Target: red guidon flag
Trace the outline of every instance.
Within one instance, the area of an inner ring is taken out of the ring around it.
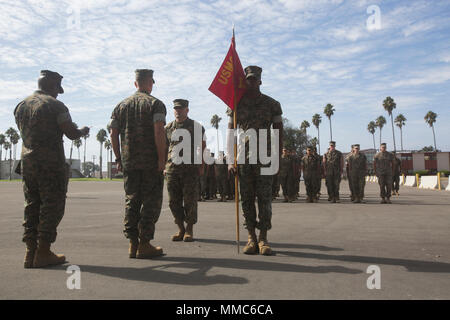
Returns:
[[[228,106],[233,110],[242,97],[246,90],[245,83],[245,74],[235,48],[235,43],[234,32],[229,50],[218,72],[209,88],[209,90],[223,101]]]

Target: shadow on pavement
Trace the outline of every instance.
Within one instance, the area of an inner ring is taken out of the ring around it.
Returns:
[[[404,266],[409,272],[423,272],[446,273],[450,273],[450,263],[428,261],[375,257],[347,255],[332,255],[317,253],[295,252],[289,251],[277,250],[273,252],[276,254],[302,258],[315,259],[332,260],[348,262],[352,262],[374,264],[378,264]],[[308,249],[326,251],[343,251],[343,248],[335,248],[324,246],[301,244],[278,243],[269,242],[272,248],[289,248]],[[195,239],[199,242],[212,243],[231,245],[236,245],[236,241],[209,239]],[[243,247],[247,242],[240,242]]]
[[[141,268],[125,267],[96,266],[92,265],[79,265],[81,271],[130,280],[193,286],[221,284],[245,284],[249,281],[245,278],[226,275],[208,275],[206,274],[212,267],[235,269],[266,271],[313,273],[336,273],[359,274],[364,271],[355,269],[351,269],[340,266],[306,266],[273,262],[259,261],[253,261],[234,259],[212,258],[169,257],[162,257],[151,261],[166,262],[173,262],[173,263]],[[193,271],[186,273],[167,271],[171,268],[184,269],[193,269]]]
[[[405,267],[409,272],[422,272],[445,273],[450,273],[450,263],[403,259],[364,256],[344,255],[329,255],[323,254],[283,251],[278,250],[277,254],[301,258],[330,260],[374,264],[401,266]]]
[[[318,245],[301,244],[285,243],[276,243],[270,242],[271,247],[276,248],[284,248],[301,249],[305,249],[325,251],[343,251],[343,249],[341,248],[336,248]],[[236,241],[225,240],[213,239],[200,239],[196,238],[195,240],[196,242],[207,243],[217,244],[230,245],[236,245]],[[247,242],[241,241],[239,242],[241,246],[245,246]]]

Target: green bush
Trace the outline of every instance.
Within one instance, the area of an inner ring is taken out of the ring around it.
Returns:
[[[443,170],[439,171],[441,176],[447,176],[447,178],[450,174],[450,171],[446,170]]]
[[[427,170],[417,170],[419,171],[414,171],[414,175],[419,174],[419,176],[426,175],[430,172]]]

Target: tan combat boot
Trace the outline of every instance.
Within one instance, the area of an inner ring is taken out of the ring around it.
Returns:
[[[392,204],[391,199],[390,201],[390,197],[387,197],[386,200],[387,205],[388,204]]]
[[[130,239],[129,250],[129,258],[136,258],[137,251],[139,244],[139,243],[138,239]]]
[[[379,202],[382,204],[383,204],[387,203],[384,197],[381,198],[383,199]]]
[[[183,222],[179,223],[177,223],[177,225],[179,229],[178,233],[172,236],[172,241],[182,241],[186,231]]]
[[[244,254],[249,254],[249,255],[258,253],[257,238],[255,231],[255,229],[250,229],[252,230],[248,230],[249,235],[248,236],[248,242],[244,248],[243,251]]]
[[[141,240],[138,245],[137,254],[136,253],[136,258],[141,259],[146,259],[161,256],[163,253],[163,249],[160,247],[156,247],[152,246],[148,240],[146,241]]]
[[[270,255],[272,254],[272,250],[269,245],[267,239],[267,230],[261,230],[260,233],[258,243],[259,250],[260,254],[265,255]]]
[[[33,262],[33,268],[39,268],[52,265],[56,265],[65,264],[66,260],[64,255],[54,254],[50,249],[51,243],[43,240],[39,240],[39,242],[35,254]]]
[[[183,238],[183,241],[186,242],[190,242],[194,241],[193,236],[193,223],[187,223],[185,234]]]
[[[26,243],[26,254],[24,260],[24,268],[33,268],[33,262],[37,246],[37,242],[34,240],[27,240]]]

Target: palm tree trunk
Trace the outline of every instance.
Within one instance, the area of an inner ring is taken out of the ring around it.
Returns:
[[[85,140],[84,147],[84,154],[83,169],[82,167],[83,171],[83,175],[86,170],[86,138],[83,139]]]
[[[332,135],[332,130],[331,117],[329,118],[330,126],[330,141],[332,141],[333,140]]]
[[[69,163],[70,161],[70,167],[72,164],[72,160],[73,146],[73,139],[71,143],[70,154],[70,158]]]
[[[99,160],[100,164],[100,179],[103,179],[102,172],[102,143],[100,143],[100,156]]]
[[[216,140],[217,138],[217,156],[216,154],[217,158],[219,154],[219,133],[218,129],[216,129],[217,133]]]
[[[395,135],[394,131],[393,116],[391,112],[391,119],[392,131],[393,137],[394,149],[394,153],[396,150],[396,146]]]
[[[113,151],[111,146],[110,153],[110,163],[111,161],[110,166],[110,180],[112,180],[112,153]]]
[[[318,133],[318,146],[319,156],[321,154],[320,149],[320,136],[319,127],[317,127]]]
[[[401,146],[402,152],[404,150],[403,147],[403,142],[402,133],[402,129],[400,126],[401,136]]]
[[[373,144],[375,151],[376,149],[375,140],[374,133],[372,134],[373,138]]]
[[[381,139],[382,134],[382,130],[380,127],[380,147],[381,145],[382,141],[381,143],[382,140]]]
[[[435,135],[434,125],[432,125],[432,129],[433,133],[434,143],[435,151],[437,152],[436,140]]]
[[[1,159],[2,161],[2,153],[3,145],[0,145],[0,180],[2,176],[2,166],[1,161],[2,163]]]
[[[12,155],[12,146],[10,149],[9,165],[9,180],[12,180],[12,169],[11,165]]]

